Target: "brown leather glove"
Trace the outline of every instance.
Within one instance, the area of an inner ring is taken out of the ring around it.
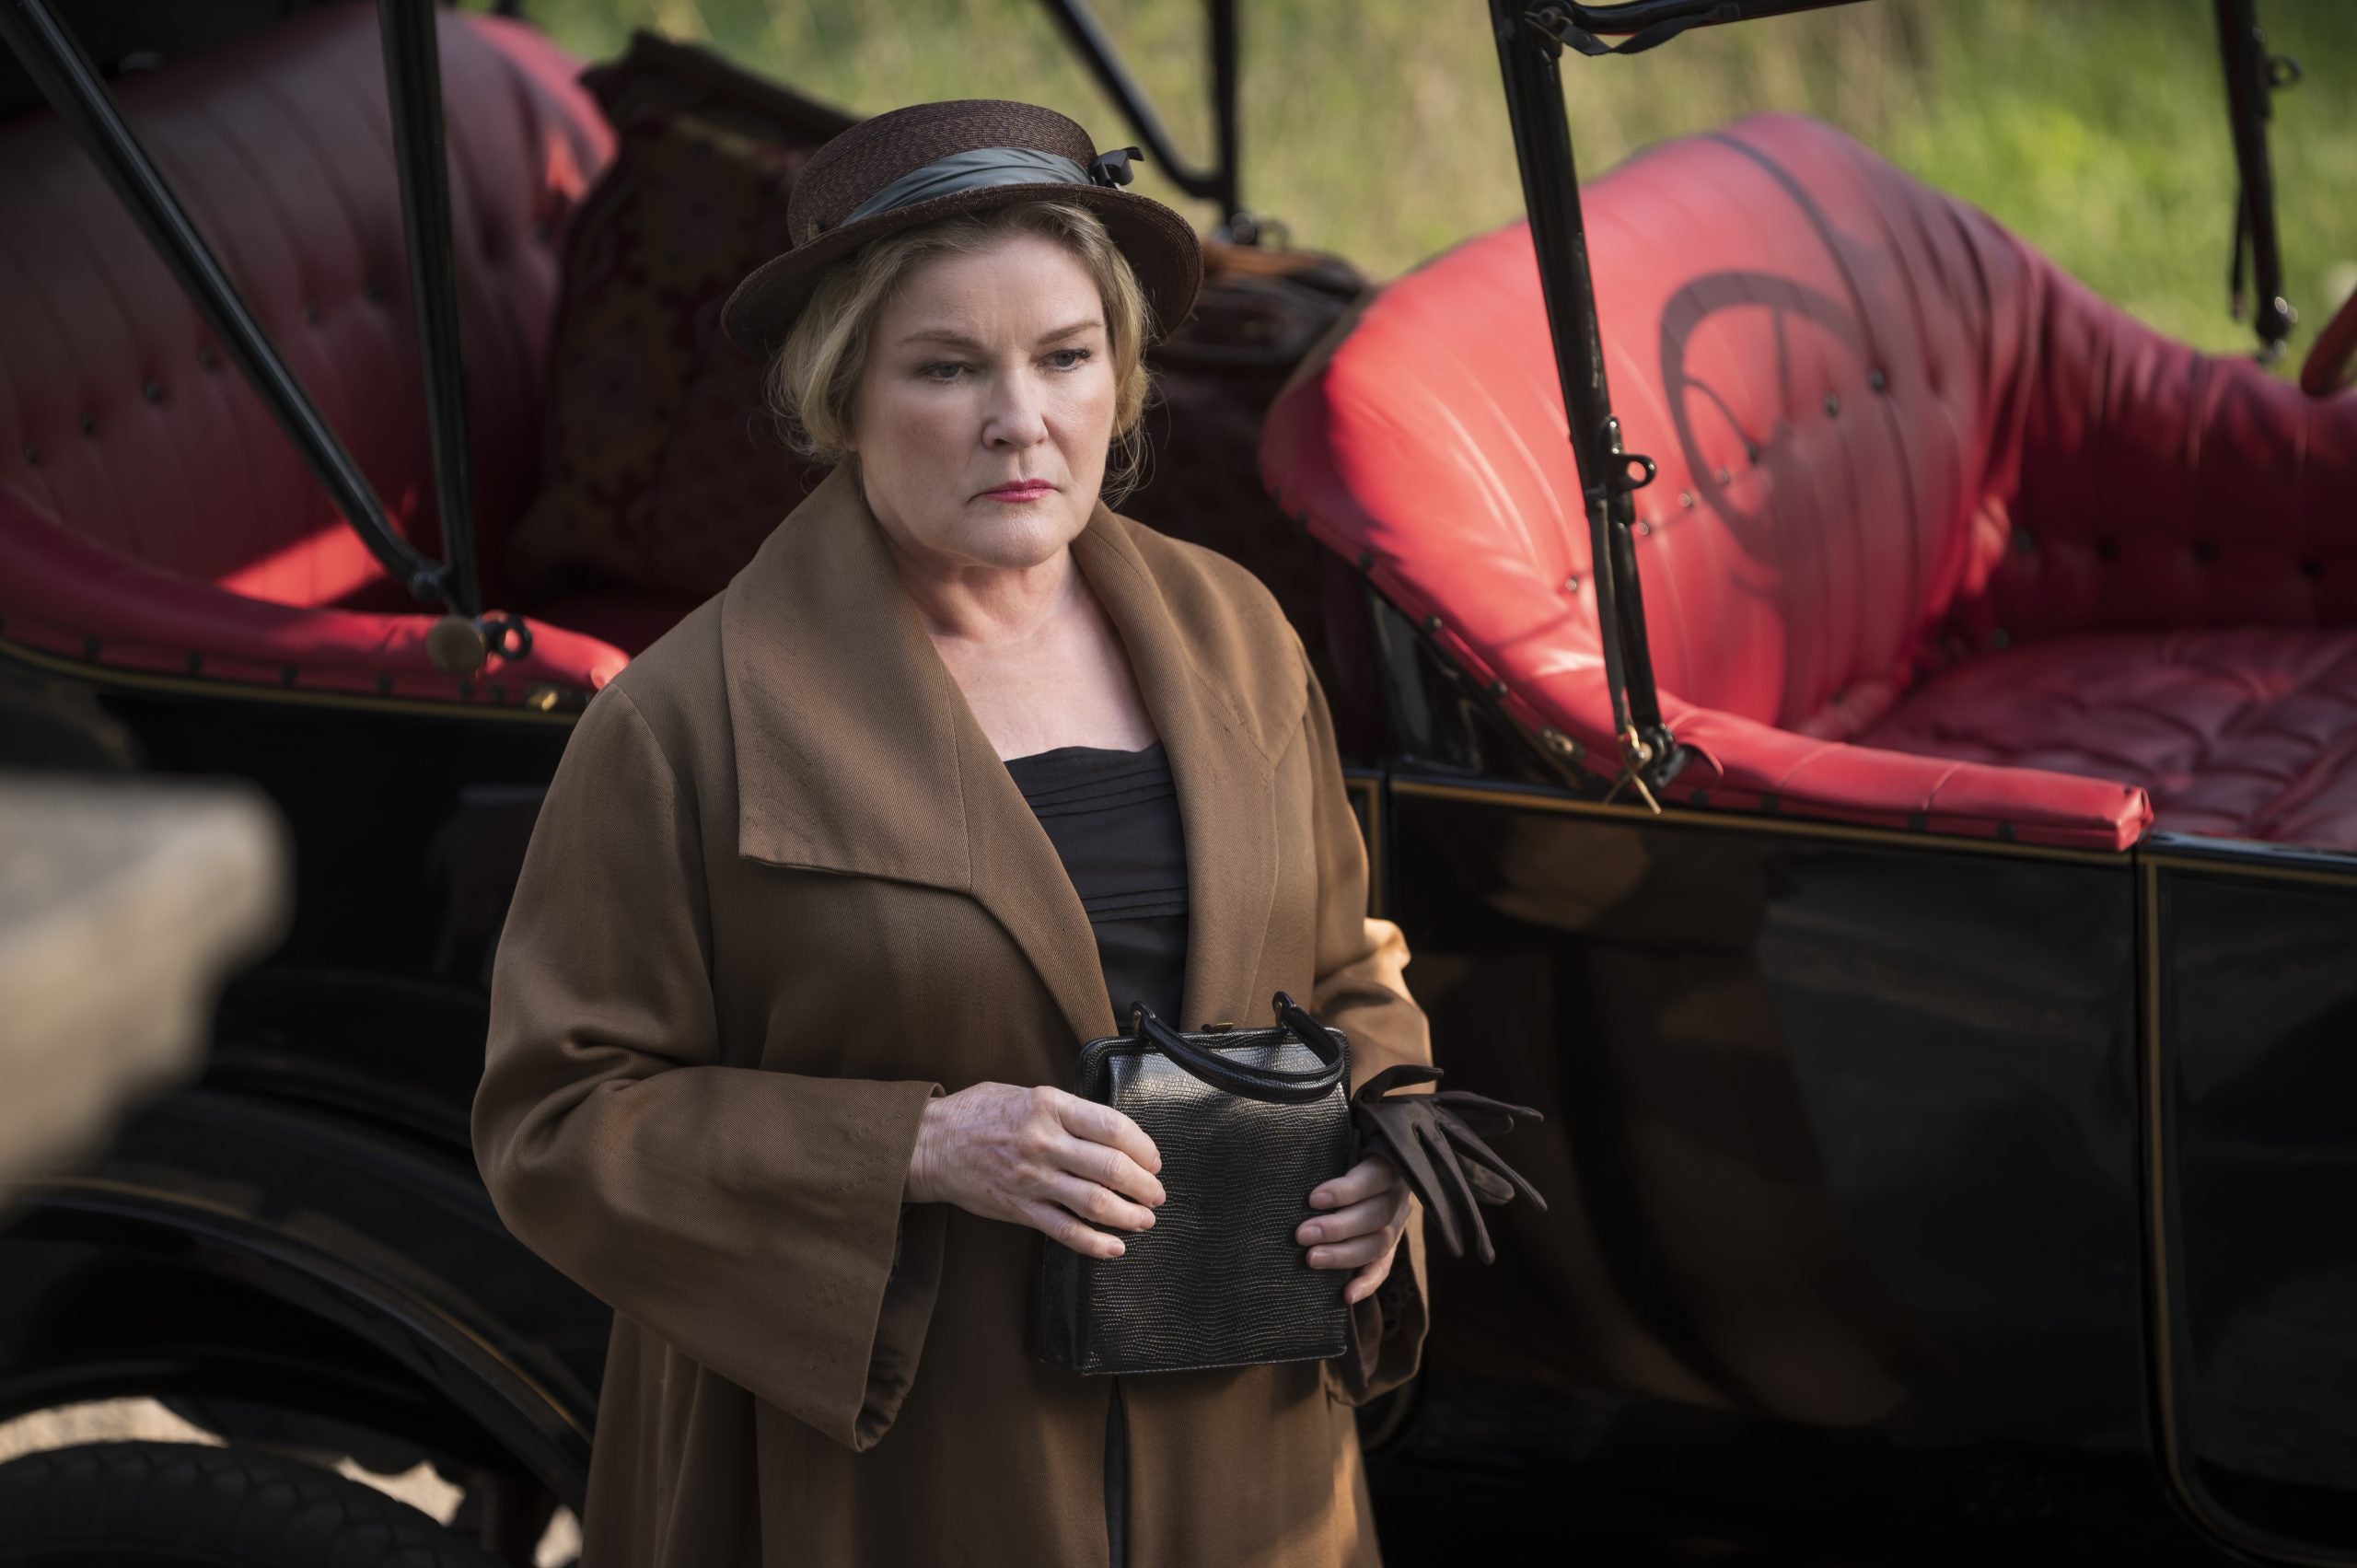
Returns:
[[[1444,1070],[1419,1064],[1400,1064],[1383,1070],[1358,1088],[1352,1098],[1353,1116],[1359,1132],[1359,1154],[1385,1154],[1399,1170],[1434,1221],[1452,1258],[1464,1256],[1463,1237],[1469,1230],[1482,1263],[1494,1261],[1494,1250],[1479,1206],[1502,1206],[1519,1193],[1544,1212],[1546,1202],[1526,1179],[1505,1163],[1483,1140],[1510,1132],[1519,1118],[1540,1122],[1544,1116],[1533,1108],[1507,1104],[1471,1092],[1392,1093],[1402,1086],[1438,1081]]]

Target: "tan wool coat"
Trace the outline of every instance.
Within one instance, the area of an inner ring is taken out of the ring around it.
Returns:
[[[1089,922],[1059,858],[928,639],[854,477],[839,468],[794,511],[730,585],[637,658],[586,706],[545,798],[495,959],[486,1068],[473,1109],[474,1149],[497,1211],[521,1240],[615,1309],[586,1505],[584,1568],[914,1568],[933,1564],[1089,1568],[1108,1562],[1102,1474],[1110,1385],[1033,1359],[1024,1335],[1038,1233],[902,1195],[918,1122],[927,1098],[985,1081],[1073,1087],[1077,1047],[1116,1028]],[[1183,1025],[1264,1022],[1281,987],[1351,1036],[1354,1078],[1430,1055],[1424,1016],[1404,991],[1399,932],[1365,915],[1365,862],[1324,703],[1296,638],[1260,584],[1235,563],[1122,518],[1097,503],[1073,557],[1120,633],[1177,782],[1190,889]],[[1352,1409],[1412,1375],[1425,1331],[1423,1239],[1412,1224],[1385,1292],[1354,1308],[1353,1352],[1332,1361],[1122,1378],[1129,1450],[1130,1562],[1137,1568],[1326,1568],[1378,1562]]]

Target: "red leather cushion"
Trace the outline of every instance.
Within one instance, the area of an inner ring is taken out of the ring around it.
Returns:
[[[1859,738],[1864,744],[1919,754],[2141,783],[2153,798],[2157,829],[2357,851],[2357,633],[2244,629],[2063,636],[1987,655],[1929,680]]]
[[[2141,784],[1845,745],[1946,657],[2066,621],[2077,598],[2008,574],[2016,527],[2131,530],[2140,507],[2172,483],[2200,496],[2212,517],[2270,514],[2331,565],[2322,496],[2347,493],[2357,407],[2316,413],[2252,368],[2170,346],[2077,286],[1980,212],[1921,184],[1829,127],[1790,116],[1761,116],[1654,149],[1587,188],[1585,199],[1613,397],[1631,447],[1656,458],[1660,477],[1637,497],[1640,563],[1665,710],[1678,736],[1702,754],[1677,786],[1730,805],[1769,804],[1841,819],[2114,848],[2133,842],[2151,819]],[[1322,540],[1354,560],[1529,726],[1614,756],[1592,607],[1585,522],[1527,226],[1517,224],[1461,245],[1388,286],[1273,409],[1261,446],[1264,480]],[[2238,549],[2220,538],[2207,563],[2242,572],[2282,547]],[[2239,617],[2282,588],[2280,581],[2216,598]]]
[[[62,621],[62,605],[102,575],[122,592],[153,592],[157,667],[267,668],[273,681],[290,636],[325,670],[368,662],[421,636],[430,616],[326,616],[298,633],[267,605],[389,604],[380,574],[70,134],[44,110],[0,128],[0,524],[28,530],[1,543],[13,565],[0,575],[0,618],[41,646],[74,647],[97,635],[104,662],[141,633],[142,609],[111,604],[102,624]],[[250,39],[115,82],[116,99],[285,358],[408,535],[432,555],[440,552],[376,7],[351,3],[308,11]],[[611,137],[567,58],[530,28],[490,17],[443,12],[438,19],[468,379],[472,492],[492,604],[503,601],[496,543],[531,489],[560,230],[574,203],[610,157]],[[613,655],[546,637],[532,678],[594,686]],[[418,678],[396,657],[385,668],[401,690]],[[61,531],[88,547],[64,552]]]
[[[7,606],[0,615],[0,638],[45,653],[126,669],[309,691],[514,706],[527,704],[535,687],[559,687],[569,706],[602,686],[629,662],[626,652],[600,637],[534,620],[534,645],[522,659],[492,658],[472,679],[457,680],[434,667],[424,639],[437,617],[290,606],[253,599],[142,563],[36,515],[17,495],[0,488],[0,589]]]

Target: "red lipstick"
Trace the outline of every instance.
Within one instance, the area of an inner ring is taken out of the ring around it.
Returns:
[[[983,497],[1007,502],[1026,502],[1034,501],[1054,491],[1055,486],[1044,480],[1032,479],[1015,482],[981,493]]]

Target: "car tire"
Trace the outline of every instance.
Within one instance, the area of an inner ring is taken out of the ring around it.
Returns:
[[[157,1441],[114,1441],[38,1451],[0,1465],[0,1564],[15,1568],[503,1568],[493,1558],[411,1505],[332,1471],[250,1449]]]

